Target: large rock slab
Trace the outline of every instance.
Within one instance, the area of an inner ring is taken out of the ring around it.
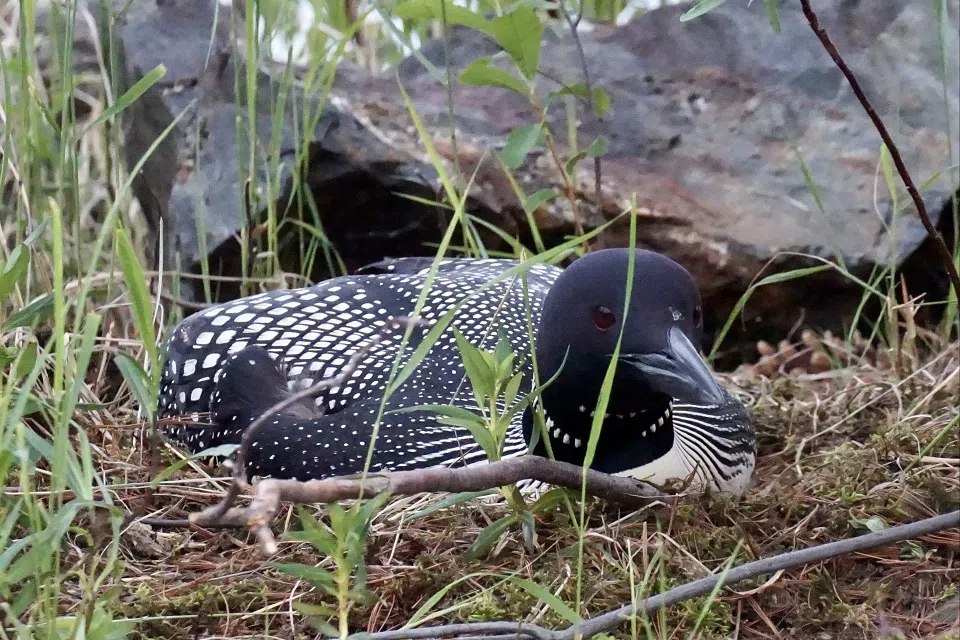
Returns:
[[[880,265],[896,265],[911,277],[912,293],[943,291],[936,260],[902,188],[895,214],[879,165],[880,139],[842,77],[805,22],[795,2],[781,5],[781,33],[772,32],[761,3],[731,1],[697,20],[680,22],[687,5],[656,9],[623,26],[595,25],[579,33],[591,79],[611,96],[611,113],[602,120],[580,111],[580,145],[602,134],[610,140],[599,203],[594,196],[592,167],[583,162],[577,177],[584,225],[589,229],[610,220],[636,199],[641,211],[637,243],[674,256],[694,273],[706,298],[708,330],[716,328],[755,278],[775,260],[777,269],[818,264],[812,256],[841,261],[861,278]],[[136,183],[138,199],[157,229],[162,218],[167,264],[195,271],[203,256],[213,256],[214,272],[240,273],[239,229],[257,227],[270,200],[282,218],[293,216],[315,224],[300,202],[288,207],[290,195],[311,192],[325,236],[350,270],[382,256],[427,254],[449,221],[445,209],[416,203],[397,194],[436,198],[441,191],[436,173],[426,160],[397,87],[398,77],[454,169],[446,89],[415,57],[378,76],[341,64],[330,101],[324,104],[296,83],[281,112],[282,70],[257,70],[257,169],[247,189],[245,66],[229,37],[229,9],[210,0],[169,0],[129,4],[120,21],[126,87],[161,62],[169,68],[166,78],[125,114],[128,165],[132,165],[175,117],[183,115],[174,132],[152,155]],[[958,126],[958,9],[952,1],[945,18],[943,58],[930,4],[893,0],[877,5],[847,0],[817,2],[822,21],[892,129],[918,184],[943,171],[924,191],[931,215],[946,232],[953,233],[945,205],[957,188]],[[535,122],[530,106],[509,91],[456,85],[453,90],[458,162],[468,175],[480,165],[469,210],[528,243],[527,219],[509,183],[484,152],[501,147],[512,128]],[[834,272],[759,289],[747,309],[739,335],[777,337],[800,325],[839,329],[851,321],[863,291]],[[581,79],[575,42],[566,34],[548,31],[542,56],[541,94]],[[455,74],[478,57],[498,52],[496,45],[477,32],[454,27],[446,50]],[[570,205],[560,198],[535,211],[536,222],[548,244],[556,244],[575,229]],[[536,150],[516,174],[527,193],[557,184],[558,176],[544,150]],[[626,246],[628,226],[614,225],[593,246]],[[428,42],[419,53],[441,68],[446,60],[442,42]],[[281,263],[289,270],[307,270],[298,253],[281,247]],[[566,114],[557,107],[547,114],[563,146]],[[335,265],[315,266],[309,274],[317,279],[336,272]],[[281,137],[279,158],[265,155],[277,131]],[[307,151],[303,171],[293,180],[305,142]],[[492,233],[485,238],[493,250],[504,246]],[[219,298],[240,294],[228,287]],[[268,195],[268,177],[277,187]]]
[[[579,134],[581,146],[600,134],[611,140],[603,163],[604,193],[598,215],[586,222],[595,226],[620,212],[634,195],[643,211],[637,242],[675,256],[694,272],[713,312],[713,325],[720,321],[767,263],[779,255],[781,268],[818,263],[796,253],[841,260],[861,278],[878,265],[916,264],[937,270],[935,256],[923,246],[925,234],[902,187],[895,215],[879,164],[881,140],[848,85],[810,29],[795,2],[780,4],[781,33],[771,29],[762,4],[732,1],[696,20],[680,22],[689,4],[655,9],[623,26],[596,26],[580,35],[591,80],[611,95],[611,113],[602,121],[581,111]],[[947,231],[950,215],[940,215],[957,185],[958,131],[958,65],[957,2],[950,4],[944,27],[945,55],[943,61],[930,5],[903,0],[875,3],[837,0],[816,2],[820,18],[892,131],[918,184],[947,169],[924,193],[931,216]],[[850,319],[863,291],[834,273],[759,290],[746,311],[749,323],[769,327],[782,334],[799,321],[837,329]],[[512,128],[536,122],[525,100],[505,90],[458,85],[454,89],[455,122],[463,147],[496,148]],[[342,78],[342,97],[378,122],[406,122],[393,74],[359,83],[353,73]],[[419,61],[412,57],[400,65],[399,76],[421,115],[441,136],[448,125],[446,91]],[[542,54],[541,94],[581,79],[573,38],[548,36]],[[458,72],[475,59],[496,52],[498,47],[477,32],[456,28],[449,47],[451,64]],[[521,172],[533,189],[553,181],[544,152],[532,155]],[[571,232],[572,212],[558,199],[556,207],[539,212],[542,229]],[[515,198],[490,178],[484,201],[523,219]],[[626,224],[599,238],[599,246],[622,245],[628,242]],[[429,42],[421,52],[434,64],[443,65],[443,43]],[[593,198],[592,167],[583,162],[580,178],[584,198]],[[566,114],[559,108],[549,112],[554,131],[563,139]],[[819,193],[822,212],[811,190],[811,181]]]

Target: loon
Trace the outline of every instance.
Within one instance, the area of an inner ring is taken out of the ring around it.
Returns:
[[[514,415],[507,429],[502,456],[547,455],[546,438],[555,459],[582,465],[600,390],[622,329],[623,336],[609,399],[591,468],[661,484],[674,479],[691,481],[691,487],[742,495],[755,465],[756,445],[753,428],[742,404],[716,381],[700,355],[703,316],[699,291],[690,273],[674,260],[652,251],[636,249],[630,305],[625,306],[630,249],[605,249],[585,254],[564,269],[540,263],[518,270],[518,260],[455,258],[441,259],[419,317],[433,323],[462,301],[451,322],[470,343],[491,352],[502,334],[516,353],[522,377],[518,398],[534,390],[534,356],[540,381],[551,380],[535,403]],[[194,420],[165,420],[165,435],[194,453],[239,441],[245,427],[292,390],[303,388],[340,373],[351,355],[393,318],[412,314],[435,259],[395,257],[305,288],[270,291],[228,302],[194,313],[175,327],[167,345],[158,401],[161,419],[194,415]],[[416,329],[401,352],[401,332],[376,344],[345,382],[267,419],[253,443],[246,473],[253,476],[306,480],[363,472],[377,419],[381,415],[369,468],[371,472],[486,463],[487,457],[467,428],[444,423],[435,412],[410,408],[422,405],[448,405],[477,410],[452,327],[448,325],[408,378],[381,404],[396,357],[408,358],[424,336]],[[547,432],[535,433],[534,411],[541,403]],[[212,416],[209,425],[197,420],[202,412]]]

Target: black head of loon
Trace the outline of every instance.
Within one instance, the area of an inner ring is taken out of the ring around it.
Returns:
[[[592,467],[608,473],[626,474],[658,482],[690,476],[715,488],[740,493],[753,468],[755,449],[752,427],[741,405],[718,384],[698,352],[703,339],[703,314],[700,294],[690,273],[675,261],[652,251],[636,250],[629,304],[626,299],[630,252],[624,249],[607,249],[588,254],[563,271],[545,298],[537,335],[536,352],[542,382],[558,375],[542,394],[547,440],[556,459],[582,464],[593,424],[595,409],[610,362],[620,341],[615,372]],[[533,421],[529,410],[524,421],[525,436],[531,440]],[[546,456],[547,447],[541,439],[533,452]]]

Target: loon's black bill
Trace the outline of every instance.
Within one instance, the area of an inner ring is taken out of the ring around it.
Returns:
[[[629,364],[641,372],[644,378],[653,390],[666,394],[680,401],[699,404],[724,404],[723,391],[697,350],[685,334],[676,327],[672,327],[668,334],[668,348],[663,352],[635,354],[621,354],[620,360]]]

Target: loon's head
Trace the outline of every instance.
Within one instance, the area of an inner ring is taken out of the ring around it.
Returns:
[[[548,293],[543,305],[535,348],[542,382],[560,373],[542,395],[548,438],[555,458],[581,464],[589,441],[594,412],[608,366],[620,339],[620,349],[610,396],[592,467],[608,473],[626,474],[661,483],[670,479],[692,477],[696,483],[732,493],[742,493],[753,467],[755,447],[752,429],[742,406],[719,385],[699,354],[703,321],[702,302],[694,279],[681,265],[663,255],[644,250],[635,250],[632,290],[626,301],[630,249],[607,249],[585,255],[566,268]],[[528,412],[524,424],[528,440],[532,434],[532,419]],[[533,451],[543,456],[548,452],[542,439]]]

